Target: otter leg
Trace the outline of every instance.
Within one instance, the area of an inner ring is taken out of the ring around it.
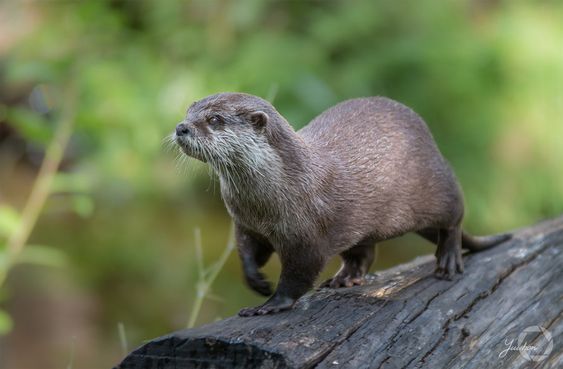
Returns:
[[[244,276],[246,282],[249,287],[258,293],[265,296],[269,296],[273,293],[270,284],[259,270],[269,259],[274,250],[270,243],[265,239],[251,233],[238,226],[236,226],[235,233],[239,255],[242,262]]]
[[[299,248],[299,250],[286,248],[280,252],[280,256],[282,267],[280,279],[275,293],[261,306],[245,308],[239,311],[240,316],[264,315],[290,309],[299,298],[312,288],[315,280],[325,263],[325,258],[321,255],[313,253],[307,253],[303,250],[314,250],[314,248]]]
[[[371,238],[366,238],[351,248],[345,251],[340,254],[343,261],[342,265],[338,272],[331,278],[322,283],[320,287],[336,288],[345,287],[350,287],[354,285],[362,285],[365,281],[364,276],[368,271],[375,258],[375,243]]]
[[[444,279],[451,280],[456,272],[461,273],[463,272],[463,263],[461,255],[461,249],[462,233],[460,224],[450,228],[439,229],[438,246],[436,251],[437,265],[435,276],[440,279]]]
[[[437,228],[426,228],[416,232],[418,235],[430,242],[436,245],[440,244],[439,243],[440,230]]]

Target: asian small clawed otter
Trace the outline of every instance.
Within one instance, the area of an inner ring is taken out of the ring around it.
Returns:
[[[343,258],[342,268],[322,286],[335,288],[360,284],[373,261],[375,243],[414,231],[437,245],[437,277],[448,278],[463,271],[461,249],[478,250],[493,246],[511,237],[507,234],[484,237],[473,237],[462,232],[461,223],[464,211],[461,189],[450,167],[439,151],[424,121],[414,112],[402,104],[383,97],[358,98],[343,102],[325,111],[297,133],[271,104],[259,97],[240,93],[220,93],[191,104],[184,120],[176,126],[175,140],[184,153],[211,165],[220,178],[221,193],[227,208],[234,221],[239,252],[247,284],[260,294],[268,296],[272,294],[270,285],[259,271],[274,251],[278,253],[282,264],[281,276],[275,293],[261,306],[240,310],[240,315],[247,316],[271,313],[291,308],[295,301],[309,290],[328,259],[337,253]]]

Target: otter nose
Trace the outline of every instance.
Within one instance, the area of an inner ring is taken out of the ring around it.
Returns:
[[[188,134],[189,132],[188,126],[184,123],[178,123],[176,127],[176,135],[178,136],[182,136]]]

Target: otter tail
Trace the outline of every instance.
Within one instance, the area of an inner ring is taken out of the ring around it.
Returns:
[[[504,242],[512,238],[512,234],[506,233],[488,236],[472,236],[463,231],[462,236],[462,248],[467,249],[473,252],[480,251],[484,250]]]

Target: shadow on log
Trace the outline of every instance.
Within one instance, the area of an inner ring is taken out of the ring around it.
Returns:
[[[367,285],[337,290],[322,289],[300,299],[293,310],[273,315],[247,318],[233,317],[194,329],[178,331],[151,341],[129,354],[116,368],[121,369],[210,368],[528,368],[563,368],[563,355],[561,333],[563,329],[563,217],[531,227],[516,231],[513,239],[489,250],[464,256],[466,272],[451,282],[433,278],[434,257],[427,256],[371,276]],[[507,349],[518,344],[536,348],[522,351]],[[553,338],[548,339],[538,328],[524,329],[537,326],[545,328]]]

